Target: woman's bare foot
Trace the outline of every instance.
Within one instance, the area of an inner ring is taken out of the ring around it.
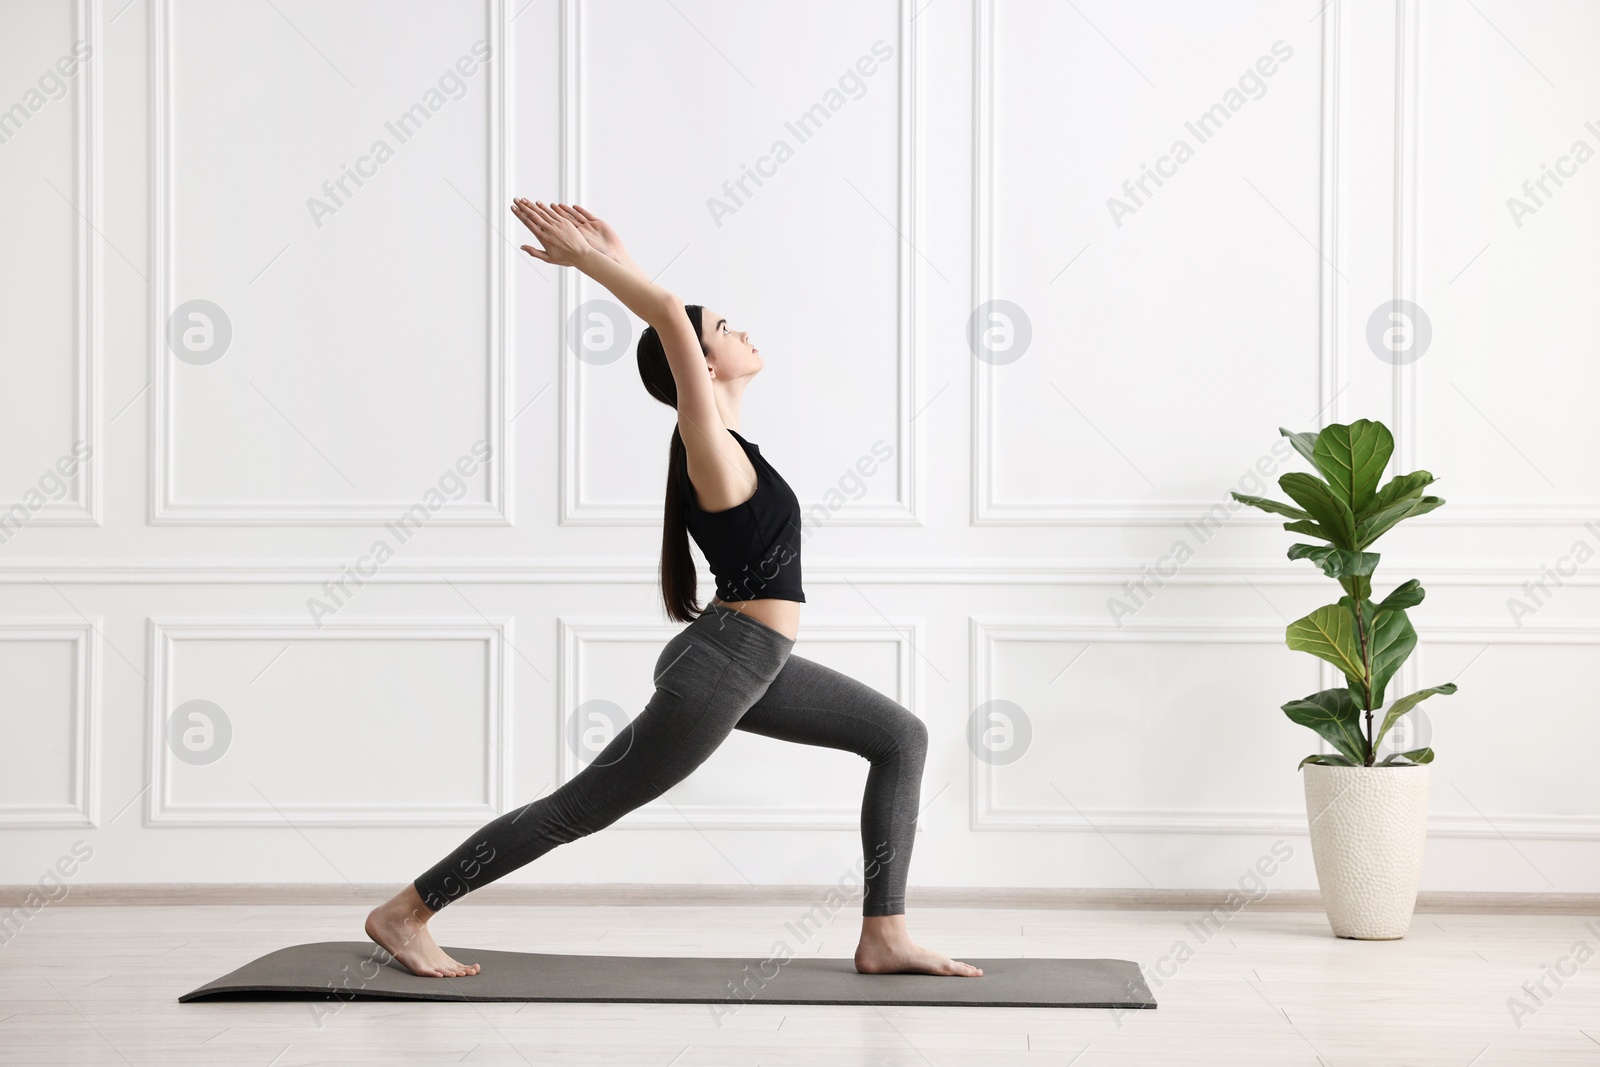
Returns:
[[[906,929],[905,915],[864,917],[861,938],[853,960],[859,973],[874,974],[897,973],[919,973],[948,976],[978,977],[984,974],[980,968],[951,959],[913,943]]]
[[[365,933],[415,975],[426,977],[458,977],[476,975],[480,969],[478,964],[463,964],[453,959],[437,945],[425,925],[434,912],[425,905],[413,885],[408,885],[389,901],[372,910],[365,923]]]

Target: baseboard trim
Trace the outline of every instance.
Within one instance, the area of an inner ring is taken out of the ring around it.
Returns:
[[[454,905],[631,906],[811,906],[839,892],[839,886],[659,884],[499,884],[485,887]],[[54,906],[332,905],[377,903],[397,889],[395,884],[147,883],[113,884],[67,884],[65,895],[48,902]],[[1197,911],[1238,903],[1230,889],[1135,889],[912,887],[907,894],[908,907]],[[1600,915],[1600,893],[1558,893],[1426,891],[1419,894],[1417,912],[1439,913],[1550,914]],[[1321,911],[1320,894],[1315,890],[1275,890],[1248,905],[1254,911]],[[39,885],[0,885],[0,908],[37,907],[45,898]]]

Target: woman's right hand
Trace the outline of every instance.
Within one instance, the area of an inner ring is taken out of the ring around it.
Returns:
[[[599,250],[588,240],[571,219],[545,204],[518,197],[512,204],[512,210],[543,245],[542,249],[523,244],[522,250],[537,259],[555,265],[576,266],[591,253]]]
[[[558,204],[550,205],[575,225],[591,246],[615,261],[625,262],[627,258],[621,239],[611,226],[579,205]]]

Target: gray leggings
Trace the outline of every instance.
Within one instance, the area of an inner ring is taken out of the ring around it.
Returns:
[[[434,910],[533,861],[556,846],[593,833],[664,793],[704,762],[735,729],[789,741],[856,752],[870,761],[861,816],[865,916],[902,915],[927,745],[927,728],[912,712],[868,686],[820,664],[791,654],[794,642],[776,630],[728,608],[712,605],[666,644],[655,666],[656,690],[639,716],[621,730],[584,770],[546,796],[486,824],[413,883],[424,903]]]

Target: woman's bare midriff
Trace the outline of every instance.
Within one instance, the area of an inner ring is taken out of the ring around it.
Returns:
[[[801,604],[796,601],[768,598],[729,602],[714,597],[712,603],[741,613],[783,634],[793,641],[797,637]]]

